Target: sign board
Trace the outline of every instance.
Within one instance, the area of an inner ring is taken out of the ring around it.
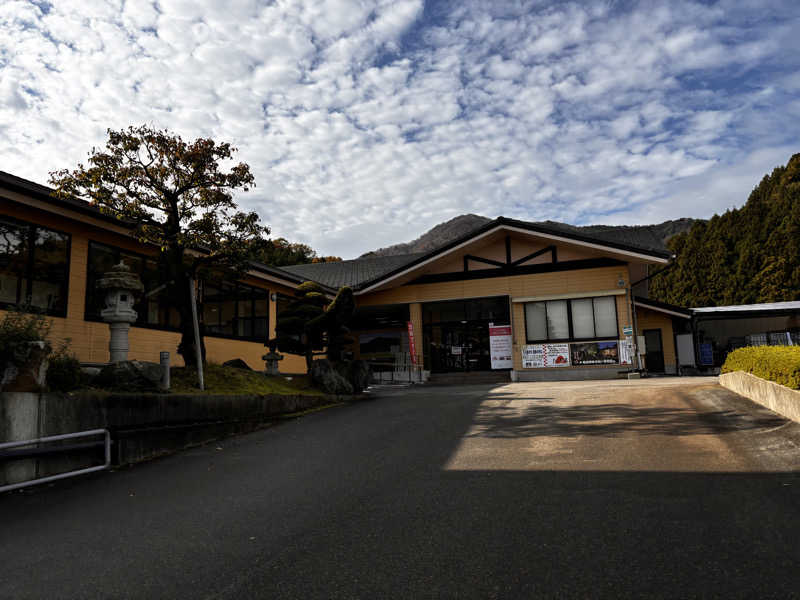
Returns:
[[[713,366],[713,349],[711,343],[699,343],[699,352],[700,364],[704,366]]]
[[[409,344],[409,350],[412,364],[415,365],[417,364],[417,358],[415,345],[414,330],[412,321],[408,321],[407,324]]]
[[[561,344],[547,344],[527,345],[522,348],[522,358],[523,368],[566,367],[570,365],[569,344],[563,343]]]
[[[623,334],[626,336],[632,336],[633,334],[633,327],[629,325],[627,325],[623,327]]]
[[[572,365],[586,365],[619,364],[619,346],[618,341],[614,341],[579,343],[570,344],[571,354]]]
[[[496,325],[490,322],[489,327],[490,356],[492,369],[505,369],[513,367],[512,350],[512,331],[510,325]]]
[[[633,362],[633,342],[631,336],[627,336],[627,337],[619,341],[619,365],[631,365]]]

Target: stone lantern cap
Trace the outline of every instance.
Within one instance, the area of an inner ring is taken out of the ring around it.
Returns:
[[[114,289],[135,292],[142,292],[144,287],[138,275],[132,273],[130,268],[121,261],[104,274],[102,278],[98,280],[96,285],[98,289],[112,290]]]

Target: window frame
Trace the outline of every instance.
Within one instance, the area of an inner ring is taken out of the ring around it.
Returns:
[[[91,289],[91,279],[89,275],[89,264],[92,245],[105,247],[115,252],[117,257],[115,263],[119,262],[121,253],[133,256],[141,260],[144,266],[147,260],[155,260],[154,256],[126,249],[107,243],[89,239],[87,246],[85,287],[84,312],[84,321],[105,323],[101,316],[94,316],[89,313],[89,300],[90,294],[97,290]],[[176,332],[180,332],[180,326],[165,325],[157,323],[141,322],[137,320],[130,326],[140,328]],[[142,273],[136,273],[141,279]]]
[[[43,229],[66,237],[65,278],[63,284],[64,300],[63,309],[53,309],[41,307],[30,306],[31,309],[35,309],[45,315],[57,317],[66,318],[69,305],[69,300],[71,265],[72,234],[68,232],[27,221],[5,214],[0,214],[0,219],[4,220],[21,228],[26,228],[25,239],[27,254],[24,258],[25,266],[23,277],[26,282],[24,294],[20,291],[20,297],[16,303],[1,301],[0,309],[9,309],[26,307],[32,298],[33,274],[35,263],[35,238],[37,229]]]
[[[619,319],[616,295],[609,296],[586,296],[578,298],[554,298],[548,301],[563,301],[567,303],[567,313],[569,337],[565,338],[549,338],[549,327],[547,315],[547,301],[536,301],[523,303],[523,314],[524,318],[526,343],[531,344],[560,343],[574,342],[578,343],[582,342],[586,342],[619,340]],[[594,300],[598,298],[609,298],[613,298],[616,334],[614,337],[608,336],[597,336],[586,338],[578,338],[574,337],[572,310],[572,301],[577,300],[584,300],[588,299],[592,300],[592,318],[595,335],[597,330],[594,307]],[[525,307],[529,304],[539,303],[544,304],[545,310],[545,330],[547,331],[548,337],[544,339],[528,339],[528,315]]]
[[[234,334],[216,333],[207,332],[206,322],[203,322],[204,328],[203,336],[209,337],[261,343],[265,344],[269,341],[270,305],[270,289],[258,287],[253,285],[236,281],[227,281],[225,282],[209,282],[209,284],[223,291],[223,287],[220,283],[224,285],[233,286],[234,292],[234,311],[233,324],[236,325],[239,318],[239,290],[243,287],[264,293],[264,300],[266,304],[266,315],[257,318],[266,320],[266,334],[264,338],[253,336],[242,336]],[[205,281],[201,280],[200,285],[198,315],[203,314],[205,298]],[[256,298],[250,298],[252,312],[254,313],[249,318],[253,320],[253,331],[255,331],[255,308]],[[235,331],[235,325],[231,330]]]

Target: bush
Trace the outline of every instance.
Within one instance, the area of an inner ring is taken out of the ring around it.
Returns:
[[[45,318],[43,314],[20,308],[16,308],[7,312],[0,323],[0,368],[5,369],[6,365],[13,364],[20,365],[25,359],[27,355],[21,352],[24,348],[23,344],[26,342],[47,341],[52,323],[51,321]]]
[[[63,343],[61,347],[49,357],[49,364],[46,376],[46,380],[48,388],[54,391],[67,392],[77,389],[86,382],[88,378],[81,369],[79,360],[68,350],[69,340]]]
[[[800,346],[756,346],[737,349],[729,353],[721,369],[722,373],[738,371],[743,371],[764,379],[769,380],[793,389],[800,389]]]

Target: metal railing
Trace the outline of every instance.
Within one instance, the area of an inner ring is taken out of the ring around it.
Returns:
[[[39,478],[17,483],[0,486],[0,493],[34,485],[50,482],[103,470],[108,469],[111,464],[111,439],[109,429],[95,429],[78,432],[44,437],[21,441],[0,443],[0,459],[5,458],[19,459],[57,452],[64,452],[76,449],[74,445],[47,449],[36,448],[24,449],[20,451],[14,451],[9,449],[35,444],[73,439],[98,435],[104,435],[103,442],[78,445],[77,449],[82,449],[103,446],[105,454],[104,464]]]

